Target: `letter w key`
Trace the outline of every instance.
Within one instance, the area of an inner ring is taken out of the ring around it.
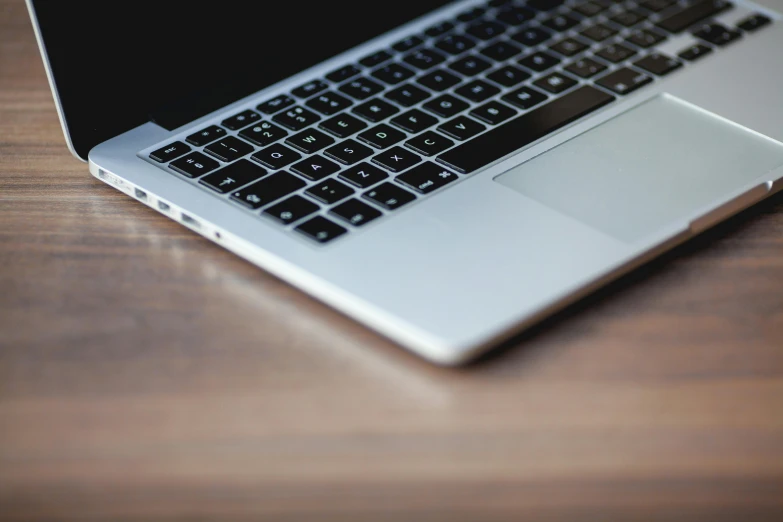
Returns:
[[[334,143],[335,140],[322,132],[315,129],[308,129],[290,137],[286,141],[287,144],[305,153],[312,154]]]

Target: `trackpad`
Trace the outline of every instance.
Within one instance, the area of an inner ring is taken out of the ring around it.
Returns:
[[[716,205],[745,185],[783,164],[783,145],[670,95],[664,94],[655,97],[544,153],[496,177],[495,181],[623,241],[632,242],[678,221],[691,217],[693,212],[708,205]]]

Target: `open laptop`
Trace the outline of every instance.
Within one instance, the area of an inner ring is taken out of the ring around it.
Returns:
[[[783,13],[741,0],[427,0],[380,2],[239,2],[27,0],[69,147],[101,180],[436,363],[459,365],[576,299],[783,187]]]

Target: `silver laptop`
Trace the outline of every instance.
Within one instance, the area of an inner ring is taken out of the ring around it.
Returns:
[[[540,0],[345,2],[120,2],[29,0],[28,3],[69,147],[99,179],[436,363],[448,365],[463,363],[591,291],[783,187],[783,12],[740,0]]]

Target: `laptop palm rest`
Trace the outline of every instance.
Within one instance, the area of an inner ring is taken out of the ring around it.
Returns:
[[[653,98],[542,154],[496,177],[495,181],[545,205],[625,242],[633,242],[676,222],[691,217],[695,211],[725,202],[726,198],[764,174],[783,164],[783,144],[756,133],[671,95],[663,94]]]

